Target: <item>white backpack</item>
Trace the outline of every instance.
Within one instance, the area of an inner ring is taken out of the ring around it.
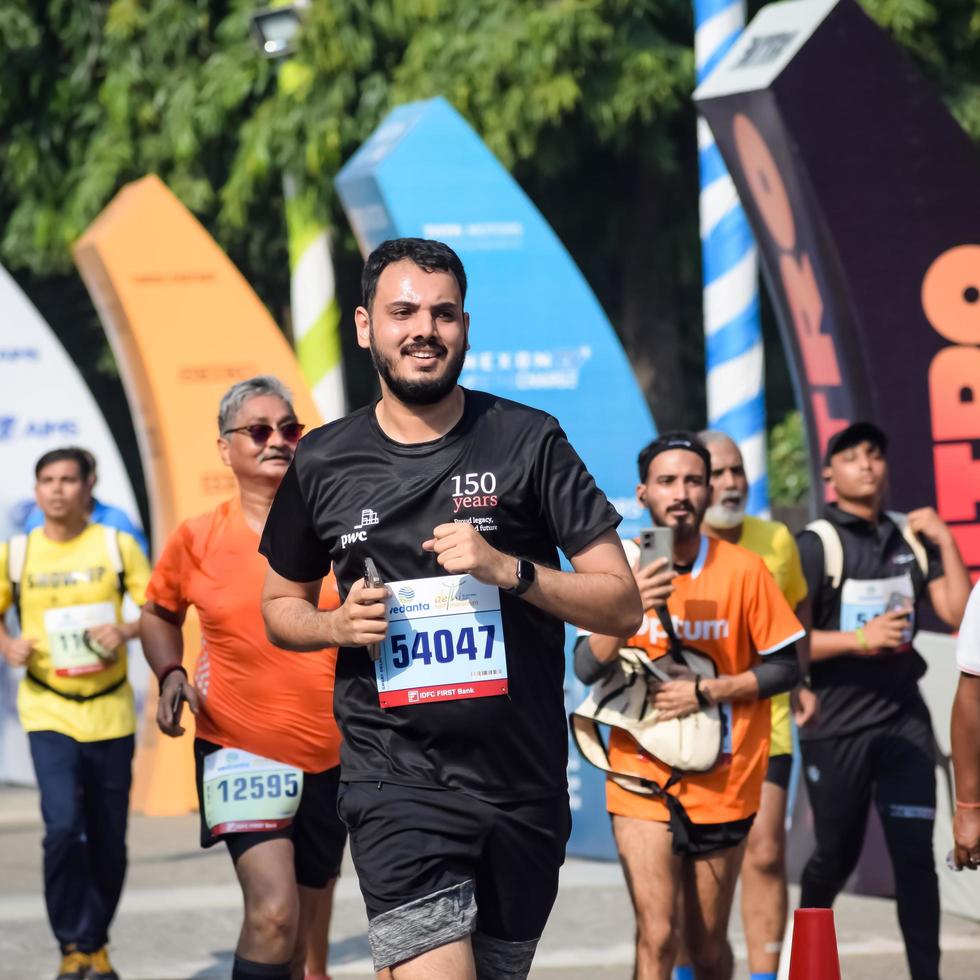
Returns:
[[[29,534],[22,533],[14,536],[8,541],[8,551],[7,574],[12,586],[13,604],[20,618],[20,602],[21,584],[26,563]],[[117,576],[118,588],[121,596],[125,594],[125,572],[118,539],[118,530],[103,524],[104,541],[110,564]]]
[[[843,577],[844,557],[843,545],[838,531],[833,523],[825,519],[817,519],[806,525],[806,529],[815,533],[820,539],[823,546],[825,574],[829,577],[834,588],[839,588]],[[928,574],[928,556],[925,548],[910,527],[907,515],[899,512],[885,511],[886,515],[898,528],[912,551],[918,565],[924,575]]]

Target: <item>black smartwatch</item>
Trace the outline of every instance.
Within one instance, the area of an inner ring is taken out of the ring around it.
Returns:
[[[712,702],[706,692],[700,688],[701,678],[699,674],[695,679],[695,695],[700,708],[705,709],[712,707]]]
[[[516,585],[505,590],[514,595],[521,595],[527,591],[535,581],[535,567],[533,563],[527,560],[519,558],[517,561],[517,581]]]

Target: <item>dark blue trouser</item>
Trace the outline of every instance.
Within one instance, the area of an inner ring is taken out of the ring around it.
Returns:
[[[45,731],[28,733],[40,795],[45,834],[43,843],[45,898],[50,925],[63,950],[71,943],[84,952],[95,952],[108,942],[108,928],[120,899],[127,863],[126,836],[134,736],[83,743],[60,733]]]
[[[813,811],[816,848],[804,869],[801,880],[801,907],[830,908],[857,864],[863,844],[867,816],[872,800],[877,804],[894,873],[898,914],[912,980],[940,980],[940,897],[933,848],[936,795],[934,739],[928,709],[919,699],[904,707],[901,715],[857,732],[825,739],[804,740],[801,745],[810,802]]]

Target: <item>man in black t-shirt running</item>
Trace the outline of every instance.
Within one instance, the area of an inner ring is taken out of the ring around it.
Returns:
[[[383,243],[367,260],[362,280],[364,305],[355,312],[358,343],[370,350],[380,378],[381,400],[310,434],[301,442],[269,515],[261,546],[271,565],[262,602],[267,629],[275,644],[298,651],[339,645],[334,711],[344,736],[339,810],[350,831],[351,848],[370,922],[369,933],[376,970],[391,966],[395,977],[524,978],[554,900],[570,824],[566,783],[567,737],[562,697],[564,620],[595,632],[630,636],[642,619],[639,597],[615,531],[620,518],[594,482],[554,418],[518,403],[458,387],[469,331],[463,266],[453,251],[441,243],[403,238]],[[335,612],[315,608],[321,580],[332,564],[343,603]],[[559,548],[570,559],[574,572],[559,571]],[[376,568],[382,587],[368,580]]]
[[[820,717],[800,730],[802,758],[814,820],[816,847],[802,874],[801,907],[830,907],[858,862],[871,799],[878,808],[895,874],[898,912],[912,980],[939,980],[939,895],[932,848],[935,809],[934,740],[928,711],[917,687],[927,665],[911,645],[919,601],[926,597],[939,617],[957,629],[970,591],[969,577],[950,531],[932,508],[922,508],[905,515],[884,511],[882,504],[887,484],[886,435],[872,423],[856,422],[829,440],[824,473],[838,501],[824,509],[823,517],[798,536],[800,555],[812,603],[811,682],[820,699]]]

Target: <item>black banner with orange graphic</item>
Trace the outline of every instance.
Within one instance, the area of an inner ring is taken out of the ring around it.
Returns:
[[[951,526],[975,580],[980,571],[980,154],[930,87],[896,45],[850,0],[802,0],[764,8],[696,95],[750,219],[807,422],[814,485],[819,485],[822,456],[828,438],[855,418],[873,419],[889,434],[890,506],[903,510],[933,504]]]

